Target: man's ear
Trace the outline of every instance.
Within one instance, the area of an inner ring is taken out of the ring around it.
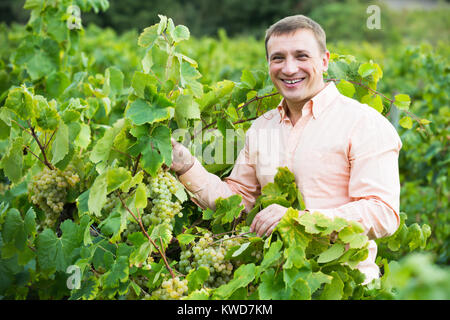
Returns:
[[[322,56],[323,68],[323,72],[326,72],[328,69],[329,61],[330,57],[330,53],[327,49],[325,53],[324,52]]]

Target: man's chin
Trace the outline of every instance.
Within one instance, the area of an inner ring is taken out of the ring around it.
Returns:
[[[303,104],[310,99],[308,96],[304,95],[294,95],[296,96],[290,95],[285,95],[283,96],[287,103],[288,102],[290,104]]]

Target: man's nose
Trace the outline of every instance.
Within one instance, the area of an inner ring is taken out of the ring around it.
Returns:
[[[291,57],[287,57],[285,61],[285,63],[282,69],[282,72],[287,75],[291,75],[296,73],[298,70],[298,65],[296,59],[294,59]]]

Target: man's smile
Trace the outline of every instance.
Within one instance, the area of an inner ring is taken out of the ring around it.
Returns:
[[[295,87],[301,83],[307,77],[303,77],[303,78],[284,79],[280,79],[284,84],[286,87],[291,88]]]

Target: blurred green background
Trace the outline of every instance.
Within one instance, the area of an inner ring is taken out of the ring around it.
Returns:
[[[378,42],[390,44],[403,40],[413,43],[429,42],[433,44],[449,40],[450,21],[449,16],[449,0],[442,1],[428,0],[417,1],[407,0],[363,1],[359,0],[284,0],[280,1],[266,0],[188,0],[168,0],[160,1],[138,0],[109,0],[109,8],[105,11],[97,10],[108,4],[101,0],[97,0],[98,8],[82,14],[83,26],[93,23],[100,27],[109,27],[119,33],[134,29],[138,31],[159,21],[157,14],[163,14],[172,18],[176,24],[185,24],[194,36],[217,36],[217,30],[224,29],[229,36],[244,35],[252,35],[258,38],[263,37],[266,28],[282,17],[299,13],[307,15],[319,22],[325,28],[329,42],[348,40]],[[29,17],[29,11],[22,10],[25,0],[0,0],[0,21],[9,25],[15,22],[25,24]],[[374,4],[380,6],[381,20],[381,29],[369,29],[365,26],[368,15],[365,8]]]

